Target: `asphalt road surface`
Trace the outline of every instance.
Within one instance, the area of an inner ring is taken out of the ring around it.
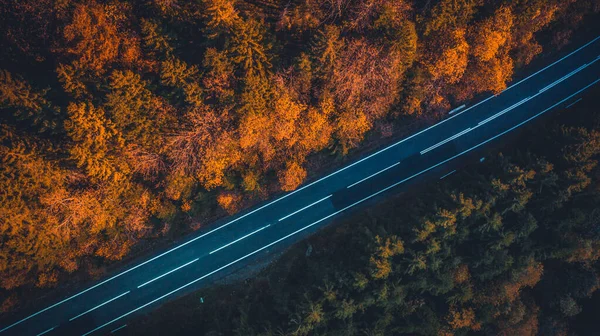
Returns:
[[[136,315],[146,312],[173,298],[198,289],[266,254],[290,245],[331,222],[332,218],[358,206],[362,206],[382,197],[393,188],[395,192],[424,179],[441,178],[452,172],[460,158],[475,154],[517,128],[551,110],[565,107],[577,102],[583,92],[600,81],[600,36],[529,76],[513,84],[502,93],[452,110],[446,119],[409,137],[369,155],[298,189],[225,220],[208,231],[198,232],[166,250],[126,266],[103,280],[88,285],[59,301],[36,303],[38,309],[1,317],[0,335],[94,335],[127,333],[127,321]]]

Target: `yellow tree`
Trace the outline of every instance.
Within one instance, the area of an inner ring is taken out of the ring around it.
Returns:
[[[489,61],[498,55],[502,48],[511,43],[511,32],[513,25],[513,15],[510,7],[504,6],[495,11],[493,16],[483,21],[474,28],[471,34],[472,36],[471,51],[478,61]]]
[[[28,283],[35,283],[41,275],[40,285],[51,285],[56,279],[55,267],[60,267],[61,263],[67,264],[72,260],[67,258],[71,238],[79,235],[79,228],[61,226],[49,208],[44,205],[43,198],[53,194],[66,194],[68,174],[54,162],[45,157],[42,153],[48,152],[48,148],[2,124],[0,128],[0,224],[0,238],[3,242],[0,252],[0,288],[13,289]]]
[[[479,6],[483,4],[483,0],[441,0],[434,5],[428,15],[423,21],[424,23],[423,32],[425,36],[435,33],[464,29],[477,12]]]
[[[334,25],[327,25],[318,33],[312,49],[312,53],[316,63],[322,73],[327,74],[335,67],[338,58],[345,44],[344,40],[341,36],[341,31],[339,27]]]
[[[298,102],[285,84],[283,78],[276,76],[275,78],[274,93],[274,99],[271,119],[273,120],[273,138],[278,142],[284,142],[285,147],[292,147],[297,141],[298,137],[297,124],[300,117],[305,111],[307,106]]]
[[[469,44],[467,43],[464,29],[457,29],[450,32],[444,41],[440,41],[442,44],[439,51],[433,51],[425,56],[426,62],[426,66],[434,80],[442,80],[447,83],[451,84],[456,83],[461,79],[467,67],[469,50]]]
[[[101,5],[94,2],[76,5],[71,22],[65,26],[63,33],[67,45],[65,49],[66,53],[75,57],[74,65],[83,69],[99,75],[106,71],[106,65],[116,61],[128,66],[135,65],[140,65],[140,41],[134,34],[122,28],[121,21],[126,21],[126,16],[130,9],[126,4]]]
[[[337,117],[335,129],[336,140],[337,140],[340,146],[341,153],[344,155],[352,148],[356,147],[363,139],[366,132],[370,129],[371,125],[366,115],[360,110],[350,109],[346,109]]]
[[[535,38],[536,33],[549,25],[555,18],[556,14],[561,8],[568,5],[570,1],[549,1],[532,0],[515,3],[513,11],[518,14],[514,19],[513,24],[514,24],[512,44],[513,53],[515,56],[515,63],[518,65],[528,64],[537,55],[542,52],[542,47]]]
[[[152,93],[148,88],[148,83],[141,79],[140,75],[128,70],[124,71],[115,70],[111,74],[109,80],[109,92],[106,97],[106,101],[103,107],[110,117],[115,127],[122,135],[128,144],[136,144],[157,153],[163,145],[164,139],[161,135],[170,125],[175,124],[174,115],[166,102]]]
[[[97,180],[106,180],[110,178],[120,180],[124,174],[129,174],[129,167],[119,159],[119,151],[123,148],[124,144],[123,140],[112,122],[107,118],[103,109],[94,107],[91,103],[70,103],[67,109],[68,118],[65,122],[65,128],[73,143],[69,151],[70,155],[78,166],[86,171],[87,175]]]
[[[235,25],[239,23],[240,19],[238,10],[235,8],[236,0],[201,0],[205,8],[205,17],[207,26],[210,31],[210,36],[215,37],[220,32],[230,29]]]
[[[203,104],[202,95],[202,88],[200,87],[198,70],[197,66],[188,64],[176,57],[170,57],[161,63],[161,69],[160,73],[161,81],[164,85],[176,88],[183,93],[185,102],[192,105],[199,106]]]
[[[222,111],[218,114],[208,106],[202,106],[191,109],[186,115],[186,122],[183,128],[170,138],[168,149],[168,155],[175,171],[181,174],[194,176],[202,185],[208,189],[214,188],[223,184],[225,172],[240,159],[240,153],[232,133],[228,127],[229,120],[227,111]]]
[[[234,98],[234,74],[232,62],[225,52],[213,48],[209,48],[205,51],[203,65],[206,70],[203,77],[202,82],[207,98],[213,99],[220,103],[228,103]]]
[[[371,43],[364,39],[357,39],[349,42],[336,60],[331,78],[324,86],[332,95],[336,104],[342,108],[361,109],[367,116],[371,122],[385,115],[398,96],[400,80],[403,73],[398,67],[398,59],[394,56],[400,56],[383,47]]]
[[[305,179],[307,174],[305,169],[301,165],[296,162],[288,162],[286,165],[284,170],[279,173],[279,181],[282,191],[291,191],[297,188]]]
[[[231,56],[231,60],[242,68],[247,76],[257,76],[266,77],[268,72],[271,67],[270,61],[271,57],[269,53],[271,48],[271,43],[265,39],[266,30],[262,22],[249,18],[251,19],[241,20],[236,25],[226,45],[226,49]]]

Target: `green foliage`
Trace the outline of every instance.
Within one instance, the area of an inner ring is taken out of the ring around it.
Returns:
[[[67,272],[94,274],[112,261],[120,259],[141,240],[190,232],[221,213],[219,206],[230,212],[279,192],[293,190],[318,171],[329,153],[348,154],[367,138],[374,139],[419,122],[420,116],[431,118],[454,103],[485,91],[500,92],[517,67],[530,62],[543,48],[535,37],[545,30],[551,40],[565,44],[582,18],[596,9],[591,1],[543,1],[483,2],[479,0],[442,0],[421,3],[413,0],[259,1],[223,0],[177,1],[97,1],[1,0],[3,13],[0,59],[1,188],[0,287],[11,290],[29,285],[52,286]],[[297,334],[324,334],[421,332],[410,314],[430,319],[437,310],[416,299],[415,292],[451,296],[453,304],[466,304],[477,298],[474,283],[460,290],[453,286],[451,272],[465,264],[471,279],[496,279],[524,262],[518,252],[532,235],[548,231],[561,249],[527,250],[527,256],[539,254],[582,263],[596,258],[599,245],[589,225],[595,218],[584,211],[589,204],[559,220],[547,221],[543,217],[566,207],[594,184],[599,131],[571,125],[553,132],[552,140],[565,145],[564,150],[519,160],[499,157],[496,162],[501,169],[468,190],[451,190],[436,204],[414,204],[409,229],[397,231],[392,225],[370,226],[355,244],[363,253],[357,257],[360,267],[335,277],[319,291],[306,290],[309,299],[300,311],[290,304],[275,314],[290,325],[280,325],[276,319],[265,333],[297,327]],[[243,334],[256,327],[252,308],[239,318],[239,332]],[[471,321],[468,307],[455,310],[455,322]],[[454,256],[458,250],[482,257],[475,261]],[[579,228],[572,234],[561,238],[554,228]],[[463,243],[474,233],[484,243],[472,246]],[[368,326],[358,321],[367,316],[377,323]],[[441,327],[439,321],[430,321],[427,331]],[[395,322],[398,313],[406,320],[402,326]],[[404,279],[414,279],[414,287],[403,284]]]
[[[551,329],[557,320],[567,326],[568,320],[581,313],[584,301],[600,288],[598,206],[600,201],[599,156],[596,131],[600,115],[584,110],[569,118],[594,127],[564,126],[555,121],[531,127],[516,143],[520,146],[489,157],[484,163],[472,166],[409,197],[394,197],[312,238],[310,242],[319,256],[306,256],[304,246],[288,252],[282,259],[259,276],[255,287],[231,286],[229,290],[242,291],[242,304],[252,303],[257,312],[246,311],[243,320],[230,328],[252,334],[267,327],[292,335],[324,334],[341,335],[356,333],[381,335],[412,334],[426,335],[467,334],[485,331],[495,334],[532,334]],[[195,316],[202,316],[210,309],[218,309],[221,316],[233,311],[239,302],[197,309]],[[222,327],[221,320],[213,317],[199,320],[204,327],[208,323],[227,335],[230,329]],[[587,183],[573,188],[574,173]]]

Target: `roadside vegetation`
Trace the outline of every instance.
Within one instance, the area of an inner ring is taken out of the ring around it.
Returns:
[[[168,304],[129,326],[128,332],[143,335],[171,333],[213,335],[466,335],[593,335],[598,331],[597,308],[600,303],[600,180],[600,112],[593,98],[599,93],[598,89],[587,97],[593,101],[561,112],[557,117],[529,126],[500,153],[491,153],[483,163],[475,162],[444,179],[383,201],[374,207],[362,210],[293,247],[260,274],[242,283],[212,287]]]
[[[437,119],[455,104],[485,92],[500,93],[515,72],[544,51],[556,51],[567,44],[576,28],[600,10],[597,0],[526,0],[512,1],[456,0],[417,1],[405,0],[200,0],[106,1],[0,0],[0,110],[0,312],[16,309],[19,293],[36,296],[35,288],[44,288],[101,275],[113,262],[152,247],[148,242],[164,243],[279,192],[291,191],[326,164],[359,148],[365,137],[384,138],[417,121]],[[413,237],[389,240],[394,254]],[[435,234],[423,226],[423,244]],[[323,313],[331,306],[319,301]],[[384,267],[386,258],[373,259]],[[388,246],[388,236],[379,243]]]

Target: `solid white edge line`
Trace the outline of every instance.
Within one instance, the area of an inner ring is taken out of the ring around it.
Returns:
[[[450,113],[450,115],[466,107],[466,104],[464,104],[448,112],[449,115]]]
[[[421,151],[420,154],[422,155],[426,153],[455,139],[467,133],[471,130],[473,130],[470,128],[468,128],[464,130],[430,147],[426,149]]]
[[[574,102],[570,104],[567,106],[566,107],[566,108],[570,108],[571,107],[577,103],[583,100],[581,99],[583,98],[580,98],[578,99]]]
[[[447,177],[456,172],[456,170],[454,170],[444,175],[440,178],[440,180],[445,178],[446,177]]]
[[[103,303],[76,316],[68,320],[71,321],[72,321],[88,313],[105,305],[131,292],[129,291],[126,292],[121,294]]]
[[[383,189],[378,192],[367,197],[353,204],[331,214],[317,221],[256,250],[221,267],[170,292],[112,320],[82,335],[86,336],[110,324],[136,312],[170,295],[195,283],[230,266],[255,254],[267,248],[302,231],[336,215],[352,207],[365,201],[390,189],[406,181],[424,173],[473,150],[505,134],[510,132],[519,127],[543,114],[568,100],[599,82],[600,78],[582,89],[543,111],[518,124],[507,130],[502,132],[495,136],[475,146],[437,164],[412,176]]]
[[[599,39],[600,39],[600,34],[599,36],[589,42],[560,59],[549,65],[540,70],[521,80],[516,83],[513,84],[504,90],[503,89],[502,93],[507,91],[517,86],[523,82],[540,73],[555,65],[560,62],[576,53],[590,45]]]
[[[138,289],[159,279],[180,269],[191,264],[192,263],[200,259],[198,258],[197,258],[193,260],[176,268],[157,277],[151,280],[146,282],[141,285],[137,286]]]
[[[269,224],[265,226],[248,234],[229,243],[221,247],[216,249],[209,253],[209,255],[214,253],[227,247],[233,244],[250,236],[260,231],[261,231],[270,226],[270,224]]]
[[[323,201],[333,196],[331,195],[329,195],[319,200],[304,207],[292,213],[285,216],[278,220],[279,221],[285,220],[286,219],[306,209]]]
[[[354,183],[346,187],[348,189],[365,181],[373,177],[390,169],[396,166],[402,162],[400,161],[388,167],[373,174],[360,180],[360,181]]]
[[[115,332],[124,328],[127,327],[127,324],[125,324],[111,331],[111,333],[115,333]]]
[[[36,335],[36,336],[40,336],[48,333],[49,332],[50,332],[56,328],[56,326],[53,327],[42,332]]]
[[[336,171],[289,193],[277,199],[239,217],[227,223],[177,246],[157,256],[116,275],[104,281],[59,302],[41,310],[6,327],[0,330],[0,334],[18,324],[42,313],[76,297],[105,283],[161,257],[205,236],[223,228],[243,218],[302,190],[334,175],[380,153],[396,146],[430,129],[442,124],[463,113],[497,96],[493,95],[468,108],[421,131],[383,149]],[[565,56],[531,75],[510,86],[501,92],[502,93],[509,90],[566,59],[600,39],[600,35],[594,39]]]

